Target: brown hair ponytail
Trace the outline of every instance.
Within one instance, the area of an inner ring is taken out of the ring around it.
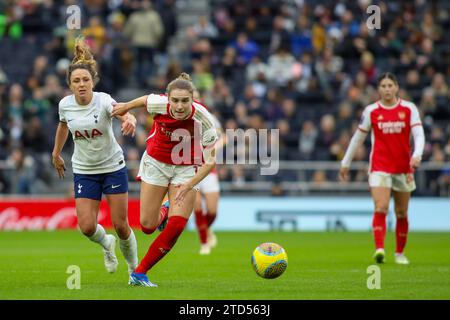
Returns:
[[[167,94],[170,94],[171,91],[175,89],[186,90],[192,94],[193,96],[193,94],[196,89],[189,74],[182,72],[178,77],[169,83],[166,90]]]
[[[68,69],[67,74],[66,80],[69,86],[70,84],[70,78],[73,71],[77,69],[84,69],[88,71],[91,75],[93,80],[94,86],[98,83],[99,79],[97,68],[97,63],[94,58],[88,47],[84,41],[83,37],[77,37],[75,44],[74,57]]]

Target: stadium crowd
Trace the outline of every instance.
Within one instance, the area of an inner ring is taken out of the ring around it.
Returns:
[[[419,0],[412,1],[328,0],[324,1],[290,0],[278,1],[210,0],[211,15],[199,16],[196,23],[183,30],[181,36],[175,38],[177,30],[177,6],[187,5],[188,0],[114,0],[59,1],[47,0],[9,0],[0,2],[0,161],[6,161],[14,170],[0,170],[0,193],[32,193],[35,183],[51,184],[54,179],[49,160],[58,119],[58,101],[69,93],[64,75],[70,62],[75,38],[82,33],[100,64],[100,82],[95,91],[109,92],[119,102],[122,88],[132,88],[164,92],[166,83],[184,71],[189,72],[201,94],[202,100],[220,120],[224,129],[279,129],[280,160],[310,160],[333,161],[341,160],[365,106],[377,100],[376,79],[381,72],[390,71],[398,77],[401,89],[400,97],[415,102],[421,113],[426,135],[426,144],[423,161],[450,162],[450,34],[445,32],[450,28],[450,4],[444,0],[431,1]],[[152,121],[144,111],[137,114],[138,124],[136,139],[126,138],[117,135],[128,160],[140,160]],[[450,168],[428,173],[427,188],[421,194],[439,195],[444,187],[450,190]],[[255,179],[238,166],[220,166],[219,171],[222,180],[237,182]],[[66,7],[77,4],[81,9],[81,29],[68,30]],[[381,11],[381,29],[370,30],[366,24],[369,14],[365,11],[370,4],[377,4]],[[337,179],[336,172],[316,171],[307,178],[318,182]],[[368,160],[370,143],[367,138],[366,145],[359,150],[354,160]],[[295,181],[299,176],[288,172],[278,176],[276,181]],[[352,181],[367,181],[366,171],[354,173]],[[175,55],[169,55],[170,40],[175,40]],[[130,172],[131,180],[137,172]]]

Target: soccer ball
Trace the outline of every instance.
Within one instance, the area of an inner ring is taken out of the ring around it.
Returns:
[[[252,255],[252,264],[253,268],[258,275],[264,278],[269,279],[273,279],[278,277],[283,274],[287,267],[288,260],[286,251],[279,245],[275,243],[262,243],[255,249]]]

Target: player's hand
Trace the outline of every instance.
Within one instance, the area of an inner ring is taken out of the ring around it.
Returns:
[[[53,156],[52,159],[52,163],[55,168],[57,171],[59,178],[64,178],[65,173],[66,169],[64,160],[63,159],[60,155],[56,156]]]
[[[410,166],[413,172],[419,167],[421,163],[421,159],[417,157],[412,157],[410,161]]]
[[[135,135],[136,127],[136,123],[137,123],[136,119],[133,115],[129,114],[128,113],[126,120],[123,122],[122,123],[121,130],[123,135],[131,135],[133,138]]]
[[[194,188],[191,185],[187,184],[182,184],[177,186],[178,190],[175,196],[175,204],[177,205],[181,205],[189,191],[190,191]]]
[[[407,182],[409,183],[413,181],[414,179],[414,173],[418,167],[419,167],[421,163],[421,159],[417,157],[412,157],[410,161],[410,164],[411,172],[407,174]]]
[[[129,110],[128,111],[128,107],[126,103],[114,103],[112,104],[113,108],[111,115],[112,117],[117,116],[122,116],[126,114]]]
[[[349,168],[347,167],[341,167],[339,173],[339,177],[341,182],[347,182],[349,179]]]

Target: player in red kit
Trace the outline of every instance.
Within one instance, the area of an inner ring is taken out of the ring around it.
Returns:
[[[194,207],[198,183],[204,179],[212,170],[215,166],[215,145],[218,138],[212,117],[205,107],[193,101],[193,95],[195,88],[188,74],[184,73],[167,85],[167,95],[150,94],[125,103],[114,104],[112,115],[122,115],[135,108],[146,107],[148,112],[154,116],[154,123],[147,140],[147,146],[141,161],[138,176],[141,180],[140,209],[140,219],[142,230],[146,233],[152,233],[161,223],[164,218],[160,213],[160,206],[167,192],[170,204],[167,223],[161,233],[153,242],[141,262],[130,276],[129,284],[134,285],[152,287],[157,286],[150,282],[146,273],[171,250],[184,229]]]
[[[408,208],[411,192],[415,189],[414,172],[420,165],[425,142],[425,137],[418,110],[414,103],[397,98],[399,87],[395,76],[390,73],[383,73],[378,80],[378,91],[381,99],[365,108],[358,128],[354,134],[341,164],[340,178],[343,182],[348,180],[350,164],[356,151],[366,138],[367,134],[371,132],[372,149],[370,154],[369,183],[375,208],[373,220],[373,231],[376,249],[374,257],[377,263],[383,263],[385,259],[384,243],[386,231],[386,215],[388,211],[391,194],[394,200],[394,209],[396,217],[396,241],[395,262],[399,264],[410,264],[404,253],[408,232]],[[414,151],[411,155],[410,137],[412,133],[414,141]]]

